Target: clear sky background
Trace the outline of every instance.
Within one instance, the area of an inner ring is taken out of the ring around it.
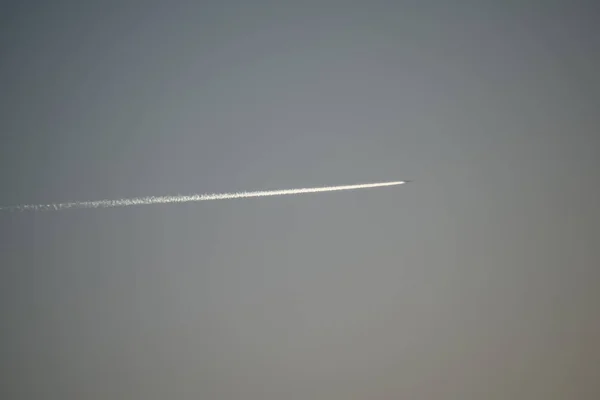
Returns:
[[[144,196],[321,186],[412,179],[409,185],[360,191],[184,204],[40,213],[3,213],[0,217],[0,396],[4,399],[204,399],[208,400],[487,399],[600,399],[600,211],[600,77],[600,13],[594,2],[340,1],[58,1],[3,1],[0,18],[0,206]]]

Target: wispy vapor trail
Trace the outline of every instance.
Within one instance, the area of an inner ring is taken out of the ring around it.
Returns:
[[[289,189],[262,191],[245,192],[210,194],[200,194],[188,195],[148,197],[143,197],[115,200],[104,200],[34,205],[21,205],[5,207],[0,207],[1,211],[50,211],[70,209],[97,208],[122,207],[126,206],[193,202],[242,198],[274,196],[326,192],[373,188],[400,185],[406,183],[406,181],[393,181],[388,182],[321,187]]]

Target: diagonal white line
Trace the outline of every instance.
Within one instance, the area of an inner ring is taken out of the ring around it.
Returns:
[[[180,203],[243,198],[287,195],[352,190],[401,185],[407,181],[394,181],[387,182],[348,185],[308,188],[286,189],[276,190],[244,192],[212,194],[203,194],[168,196],[154,196],[133,198],[114,200],[100,200],[94,201],[72,202],[41,205],[21,205],[6,207],[0,207],[0,210],[17,211],[25,211],[29,210],[38,211],[60,210],[69,209],[122,207],[126,206],[159,204]]]

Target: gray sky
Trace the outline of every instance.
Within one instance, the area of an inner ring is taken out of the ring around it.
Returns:
[[[599,15],[592,2],[514,2],[514,6],[478,2],[326,1],[153,1],[120,1],[5,2],[0,17],[0,206],[142,196],[288,188],[413,179],[407,186],[359,191],[174,205],[0,215],[0,383],[2,399],[221,399],[225,400],[470,399],[599,399],[600,327],[600,252],[598,248],[600,145]]]

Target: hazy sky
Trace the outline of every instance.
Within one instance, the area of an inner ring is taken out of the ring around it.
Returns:
[[[600,399],[600,211],[600,77],[600,11],[589,2],[345,1],[58,1],[3,1],[0,17],[0,206],[144,196],[304,187],[412,179],[409,185],[360,191],[157,206],[0,215],[0,397],[4,399],[204,399],[208,400],[487,399]]]

